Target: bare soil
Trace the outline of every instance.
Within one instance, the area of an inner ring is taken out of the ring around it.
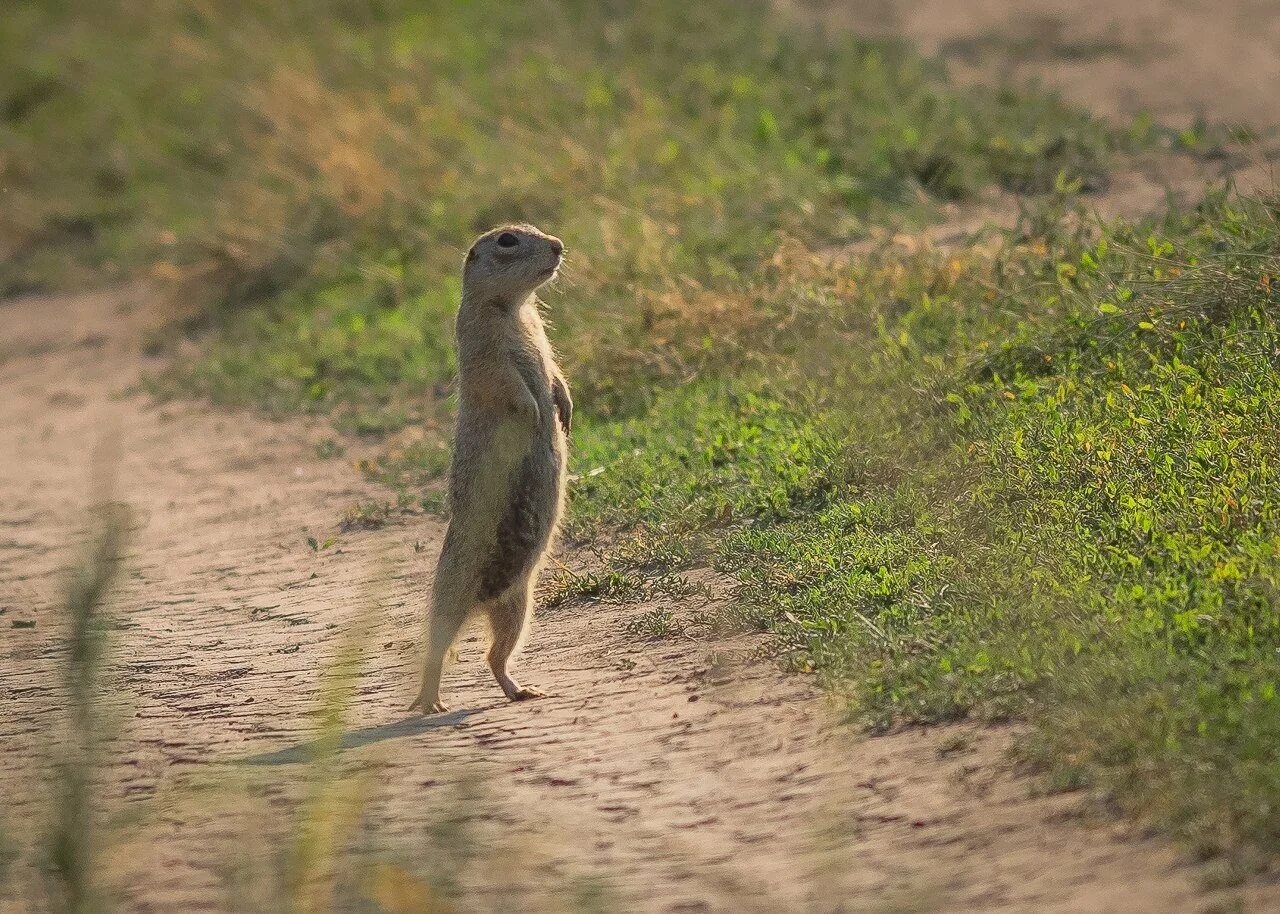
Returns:
[[[537,702],[506,704],[484,668],[479,637],[465,641],[444,685],[453,713],[429,719],[404,715],[415,689],[418,634],[442,526],[424,515],[400,518],[381,530],[338,533],[336,519],[351,502],[375,495],[348,460],[318,459],[314,446],[325,430],[299,422],[273,423],[196,404],[162,405],[128,389],[148,366],[141,342],[151,305],[142,289],[61,299],[27,299],[0,306],[6,332],[0,362],[0,784],[10,822],[34,830],[39,823],[46,750],[62,703],[60,630],[64,570],[76,557],[93,476],[118,453],[114,496],[130,505],[136,521],[124,579],[109,609],[117,623],[104,697],[104,719],[115,732],[100,788],[114,809],[143,821],[119,833],[112,878],[127,911],[227,910],[228,863],[273,832],[310,775],[304,764],[326,670],[351,626],[363,623],[368,654],[344,738],[343,763],[368,779],[370,831],[414,842],[454,801],[447,782],[461,772],[476,777],[481,792],[460,812],[481,824],[484,846],[467,883],[495,909],[522,910],[577,878],[597,879],[622,911],[1197,911],[1214,898],[1202,890],[1203,871],[1159,841],[1092,814],[1079,795],[1039,796],[1007,759],[1017,728],[963,725],[864,738],[846,726],[810,680],[749,659],[751,640],[644,639],[628,632],[627,621],[654,606],[573,605],[542,613],[522,663],[526,678],[553,694]],[[252,816],[197,787],[258,771]],[[1252,910],[1280,910],[1280,892],[1271,885],[1249,888]],[[309,535],[338,541],[317,553],[304,542]],[[0,911],[25,910],[18,893],[9,895]]]

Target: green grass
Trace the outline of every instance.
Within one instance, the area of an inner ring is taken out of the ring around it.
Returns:
[[[1280,848],[1277,578],[1276,330],[1277,205],[1216,195],[1199,208],[1134,225],[1098,226],[1072,209],[1078,191],[1105,186],[1114,153],[1161,144],[1194,150],[1212,146],[1211,130],[1171,137],[1144,120],[1120,132],[1041,92],[955,87],[937,65],[894,43],[804,31],[772,17],[763,3],[428,3],[330,1],[307,9],[255,0],[187,7],[157,0],[114,0],[85,15],[68,3],[19,3],[0,26],[0,172],[15,204],[0,210],[0,289],[13,291],[149,273],[196,307],[202,347],[153,382],[157,391],[284,413],[323,412],[346,434],[386,437],[409,423],[447,421],[458,263],[473,234],[505,219],[536,221],[566,238],[572,257],[550,309],[578,406],[570,535],[604,552],[603,566],[560,583],[557,600],[638,600],[684,593],[683,569],[711,564],[738,583],[732,619],[770,632],[785,663],[820,674],[867,726],[1013,714],[1037,724],[1025,751],[1059,786],[1086,786],[1190,839],[1202,853],[1249,846],[1268,859]],[[938,215],[940,205],[1000,190],[1040,196],[1018,229],[940,250],[867,244],[878,232],[913,231]],[[402,510],[437,509],[446,456],[432,436],[366,462],[365,472],[396,490],[394,500],[354,506],[346,523],[374,528]],[[662,608],[634,623],[638,638],[683,630]]]
[[[1096,240],[1059,230],[1046,237],[1010,238],[997,253],[925,254],[851,265],[854,293],[828,321],[876,329],[806,354],[801,364],[783,350],[768,385],[752,375],[673,391],[642,419],[587,427],[577,440],[577,466],[607,468],[575,489],[576,530],[602,525],[700,545],[696,553],[663,566],[710,562],[739,579],[743,618],[775,633],[783,656],[848,693],[855,714],[872,726],[979,715],[1029,717],[1041,724],[1026,751],[1064,786],[1093,785],[1126,809],[1154,815],[1207,852],[1250,843],[1267,858],[1280,848],[1277,680],[1280,676],[1280,515],[1280,439],[1276,438],[1280,214],[1274,201],[1245,202],[1220,194],[1198,210],[1150,223],[1111,226]]]

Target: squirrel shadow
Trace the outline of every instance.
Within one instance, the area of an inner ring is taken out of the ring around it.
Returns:
[[[474,708],[427,716],[415,715],[394,722],[343,733],[338,744],[338,751],[361,747],[391,739],[418,735],[434,730],[456,726],[464,720],[477,712]],[[324,740],[317,739],[282,749],[250,756],[240,760],[239,764],[256,765],[283,765],[303,763],[314,760],[325,749]]]

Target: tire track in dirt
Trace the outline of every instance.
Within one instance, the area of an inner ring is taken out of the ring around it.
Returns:
[[[147,366],[138,341],[152,308],[142,290],[61,299],[27,299],[0,306],[7,333],[0,347],[0,789],[10,821],[35,822],[40,807],[41,744],[52,727],[60,694],[58,623],[63,569],[76,555],[95,443],[113,429],[121,444],[117,491],[139,520],[112,613],[118,622],[105,699],[119,725],[102,788],[118,808],[144,811],[150,825],[112,859],[127,911],[224,910],[226,861],[253,843],[251,818],[223,803],[174,800],[231,761],[255,760],[261,798],[280,820],[306,785],[307,767],[294,764],[314,735],[324,670],[353,621],[366,622],[368,650],[344,742],[344,765],[367,772],[374,787],[365,819],[376,833],[411,842],[431,825],[452,772],[477,774],[483,789],[467,808],[487,840],[508,839],[528,851],[483,863],[467,880],[482,904],[521,911],[578,876],[603,878],[622,911],[875,911],[942,908],[955,911],[1197,911],[1213,899],[1199,890],[1199,872],[1162,843],[1084,815],[1078,796],[1036,797],[1005,759],[1016,730],[969,725],[909,730],[868,740],[838,725],[836,713],[808,680],[760,663],[712,664],[711,651],[744,653],[752,640],[646,642],[627,632],[627,620],[654,607],[574,605],[542,613],[520,668],[552,698],[513,706],[502,700],[483,663],[481,639],[466,639],[443,687],[454,713],[436,718],[407,718],[403,710],[414,692],[420,619],[443,526],[433,518],[401,518],[382,530],[342,535],[334,547],[313,553],[304,537],[330,535],[344,506],[377,495],[348,463],[314,457],[323,428],[121,394]],[[1275,887],[1252,887],[1254,910],[1278,909]],[[11,895],[0,911],[25,910]]]

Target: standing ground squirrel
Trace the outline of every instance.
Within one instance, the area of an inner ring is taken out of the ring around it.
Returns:
[[[493,633],[487,662],[504,693],[513,701],[541,696],[540,692],[517,684],[507,667],[525,635],[532,611],[533,587],[558,523],[563,503],[567,437],[573,408],[568,387],[554,359],[537,306],[536,290],[555,276],[565,250],[560,240],[526,224],[496,228],[477,239],[465,258],[461,304],[457,319],[459,404],[449,488],[451,516],[435,575],[421,690],[414,705],[425,713],[444,712],[438,691],[444,658],[467,617],[485,611]]]

